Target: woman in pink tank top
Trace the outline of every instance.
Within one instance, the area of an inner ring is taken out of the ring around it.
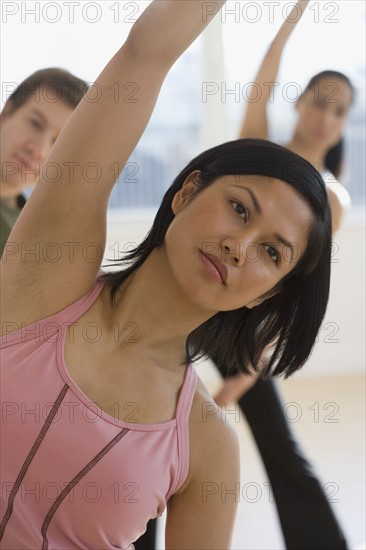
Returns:
[[[131,549],[149,521],[167,509],[166,548],[229,548],[237,504],[241,498],[237,437],[197,376],[190,361],[205,355],[223,356],[231,369],[260,368],[260,356],[268,344],[276,342],[266,374],[288,376],[303,365],[310,353],[326,308],[329,291],[331,243],[331,219],[324,184],[318,172],[298,155],[264,140],[239,140],[221,145],[199,155],[178,175],[164,197],[150,233],[138,247],[117,263],[121,268],[111,273],[99,271],[104,253],[108,199],[115,182],[111,167],[124,166],[144,131],[169,68],[223,6],[224,2],[153,0],[135,25],[126,41],[97,78],[99,101],[82,100],[51,151],[45,168],[58,167],[58,178],[50,184],[46,169],[12,231],[2,257],[2,439],[1,453],[2,485],[0,537],[2,549]],[[131,82],[137,91],[136,101],[114,101],[116,84],[129,95]],[[90,183],[85,168],[92,165],[98,169],[99,181]]]

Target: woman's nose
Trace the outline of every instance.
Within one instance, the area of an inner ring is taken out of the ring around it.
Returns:
[[[226,239],[224,243],[223,242],[224,256],[223,261],[229,265],[241,266],[245,263],[247,247],[254,244],[247,241],[248,240],[243,241],[239,240]]]
[[[328,128],[332,126],[334,122],[334,117],[332,112],[329,111],[331,110],[324,110],[324,112],[322,114],[322,123],[324,127],[324,128]]]

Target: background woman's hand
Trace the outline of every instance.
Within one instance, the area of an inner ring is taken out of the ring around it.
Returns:
[[[217,404],[221,407],[226,404],[232,403],[238,401],[245,393],[251,389],[256,382],[258,378],[259,373],[254,373],[251,375],[247,375],[240,373],[236,375],[225,380],[224,384],[219,392],[214,399]]]

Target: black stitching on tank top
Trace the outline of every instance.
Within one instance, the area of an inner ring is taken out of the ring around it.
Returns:
[[[0,526],[0,540],[2,539],[7,523],[11,516],[13,509],[13,505],[14,501],[23,479],[48,430],[69,388],[68,384],[65,384],[50,411],[37,438],[30,451],[19,473],[10,493],[8,501],[8,505]]]
[[[102,449],[71,481],[60,494],[53,504],[48,513],[41,528],[42,540],[42,550],[48,550],[48,546],[47,531],[50,523],[59,506],[77,483],[115,446],[130,430],[125,427],[116,437],[111,440],[109,444]]]

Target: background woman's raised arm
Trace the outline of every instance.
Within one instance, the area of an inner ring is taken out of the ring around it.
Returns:
[[[261,97],[257,102],[256,97],[256,88],[252,87],[250,92],[246,111],[240,132],[240,138],[249,138],[268,139],[267,105],[272,93],[284,48],[290,36],[295,29],[303,14],[310,0],[299,0],[286,19],[271,44],[265,56],[254,81],[261,89]]]

